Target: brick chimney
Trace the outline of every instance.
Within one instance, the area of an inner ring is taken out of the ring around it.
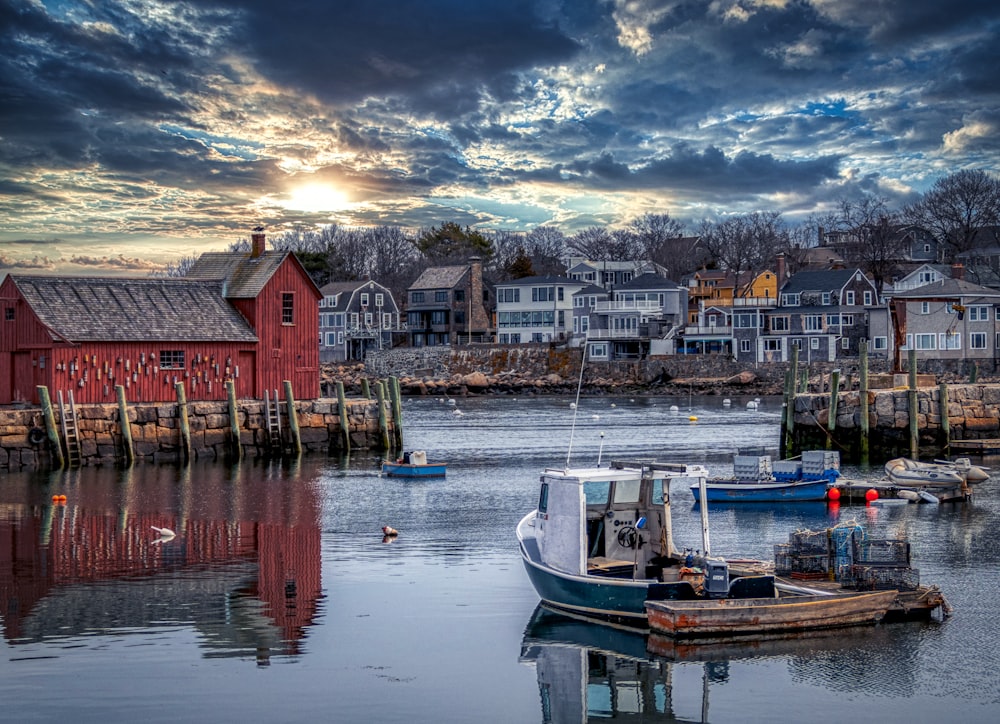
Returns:
[[[265,249],[266,240],[263,226],[254,227],[251,237],[251,258],[256,258],[261,256]]]
[[[779,288],[785,279],[786,270],[785,263],[785,254],[783,252],[776,254],[776,274]]]
[[[955,262],[957,263],[952,264],[951,273],[952,279],[959,280],[964,280],[964,275],[965,269],[963,264]]]

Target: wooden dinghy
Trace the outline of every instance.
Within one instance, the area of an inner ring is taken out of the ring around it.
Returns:
[[[649,601],[645,603],[649,627],[652,631],[674,637],[725,636],[800,631],[872,624],[881,621],[895,601],[898,592],[894,590],[836,595],[814,595],[765,598]]]

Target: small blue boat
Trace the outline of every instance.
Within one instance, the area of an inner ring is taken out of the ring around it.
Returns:
[[[705,491],[707,502],[779,502],[820,501],[826,499],[828,489],[839,477],[840,457],[837,451],[807,451],[802,453],[801,460],[780,461],[772,466],[770,456],[764,455],[761,449],[742,450],[734,458],[734,477],[730,479],[713,478],[706,482]],[[691,489],[696,501],[700,501],[700,487],[692,484]]]
[[[382,461],[381,472],[390,477],[427,478],[446,476],[447,463],[428,463],[425,451],[404,452],[402,457],[395,461]]]

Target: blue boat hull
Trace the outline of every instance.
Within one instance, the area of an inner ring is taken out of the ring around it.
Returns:
[[[401,463],[395,463],[383,462],[382,467],[382,473],[391,477],[415,477],[419,478],[430,477],[442,477],[446,475],[446,464],[427,464],[421,465]]]
[[[709,481],[706,485],[707,502],[770,502],[815,501],[825,500],[829,483],[827,479],[786,482],[771,482]],[[691,489],[696,501],[700,501],[700,487],[694,484]]]

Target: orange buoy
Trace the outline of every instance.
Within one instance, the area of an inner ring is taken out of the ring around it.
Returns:
[[[840,488],[832,487],[828,489],[827,497],[829,501],[839,501],[841,497],[841,493],[839,489]]]
[[[867,502],[872,502],[878,499],[879,497],[878,491],[873,488],[869,488],[865,494],[865,498]]]

